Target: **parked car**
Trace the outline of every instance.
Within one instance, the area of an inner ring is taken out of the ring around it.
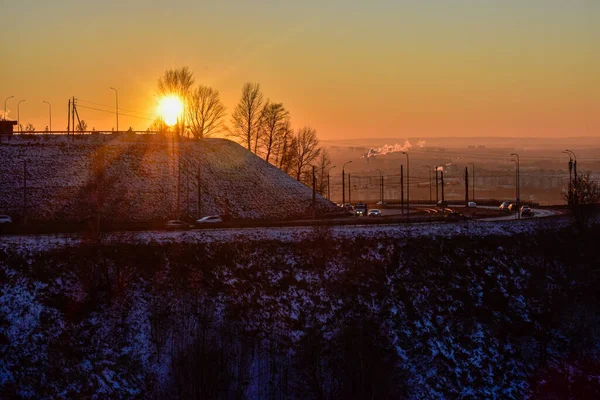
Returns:
[[[12,218],[8,215],[0,215],[0,224],[12,224]]]
[[[206,216],[197,220],[195,223],[199,225],[212,224],[220,223],[224,222],[223,218],[221,216],[217,215],[212,215],[214,216]]]
[[[478,205],[474,202],[471,201],[467,203],[467,207],[472,208],[476,208],[477,206]]]
[[[523,207],[522,205],[520,212],[522,217],[532,217],[534,216],[534,212],[528,205],[524,205]]]
[[[372,209],[368,212],[368,216],[371,217],[381,217],[382,215],[380,210],[376,209]]]
[[[510,205],[509,203],[508,210],[510,212],[515,212],[519,209],[517,209],[517,205],[515,203],[511,203]]]
[[[345,204],[344,204],[343,208],[347,210],[348,211],[353,213],[355,210],[351,203],[347,203]]]
[[[379,201],[375,204],[380,205],[386,205],[388,204],[384,201]]]
[[[504,202],[499,206],[499,210],[502,211],[509,211],[508,208],[510,204],[509,202]]]
[[[191,225],[183,221],[179,220],[170,220],[165,223],[164,228],[168,230],[183,230],[188,229],[192,227]]]

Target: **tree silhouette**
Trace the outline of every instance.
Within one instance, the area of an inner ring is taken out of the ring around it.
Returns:
[[[242,89],[242,94],[240,100],[235,109],[231,117],[231,127],[228,134],[246,144],[248,150],[257,154],[261,123],[261,109],[264,99],[259,84],[245,83]]]
[[[178,69],[169,69],[158,79],[158,90],[160,95],[165,96],[177,96],[183,104],[184,108],[184,113],[181,123],[178,129],[180,135],[184,132],[186,124],[185,117],[190,92],[195,80],[193,74],[188,67],[182,67]]]
[[[278,143],[286,133],[289,126],[289,112],[284,107],[282,103],[271,103],[267,102],[261,113],[261,123],[260,135],[263,146],[266,153],[265,160],[269,162],[270,157],[276,148]]]
[[[225,108],[220,99],[218,91],[208,86],[199,85],[196,89],[192,91],[189,97],[189,105],[187,111],[190,129],[193,136],[198,139],[209,137],[223,128],[223,119],[226,113]]]
[[[300,181],[302,174],[305,170],[319,155],[321,150],[319,147],[319,141],[317,137],[317,133],[315,129],[308,127],[302,127],[293,138],[291,144],[294,162],[294,173],[297,180]]]
[[[30,132],[34,132],[36,130],[35,126],[31,123],[30,122],[26,124],[25,131]]]
[[[81,120],[78,124],[76,128],[77,132],[83,133],[83,132],[87,130],[87,122],[86,124],[85,120]]]

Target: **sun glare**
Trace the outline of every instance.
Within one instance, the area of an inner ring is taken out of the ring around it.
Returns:
[[[179,117],[183,111],[183,103],[178,97],[174,96],[166,96],[161,99],[159,103],[158,110],[159,114],[168,126],[172,126],[176,124]]]

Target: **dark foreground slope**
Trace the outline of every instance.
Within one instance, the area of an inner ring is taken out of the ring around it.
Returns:
[[[64,135],[14,136],[10,141],[0,142],[0,213],[8,213],[18,220],[27,215],[30,221],[75,221],[96,220],[99,213],[101,221],[162,221],[175,218],[195,219],[202,215],[227,214],[234,218],[251,219],[288,219],[305,217],[312,214],[312,190],[232,141],[223,139],[183,140],[173,143],[170,139],[157,135],[142,135],[107,137],[100,135],[76,136],[75,142],[68,141]],[[340,209],[317,194],[316,207],[317,215],[338,214]],[[24,182],[24,168],[27,172],[27,182]]]
[[[0,391],[5,397],[48,398],[96,397],[101,398],[292,398],[296,399],[399,398],[598,398],[600,391],[600,319],[598,308],[599,225],[584,233],[568,228],[515,236],[387,237],[368,236],[340,240],[324,227],[292,240],[251,240],[110,244],[93,243],[44,251],[24,251],[6,247],[0,254]]]

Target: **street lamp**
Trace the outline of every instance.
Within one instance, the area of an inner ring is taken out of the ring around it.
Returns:
[[[12,98],[14,98],[14,96],[10,96],[6,98],[4,104],[4,109],[3,120],[6,120],[6,115],[7,109],[6,111],[7,105],[7,101]]]
[[[114,90],[115,91],[116,99],[116,125],[117,133],[119,132],[118,115],[118,90],[111,86],[110,89]]]
[[[469,163],[467,164],[472,166],[472,201],[475,202],[475,172],[474,163]]]
[[[328,200],[331,200],[330,195],[330,171],[334,168],[336,168],[336,166],[332,166],[334,167],[329,168],[327,176],[327,188]]]
[[[431,172],[432,166],[427,165],[423,166],[426,167],[428,169],[429,179],[429,183],[430,199],[430,203],[432,200],[432,187]]]
[[[569,173],[569,180],[568,199],[568,206],[572,205],[573,197],[572,173],[573,163],[573,159],[572,154],[568,151],[564,150],[566,151],[561,152],[569,156],[569,167],[568,165]]]
[[[22,129],[20,127],[20,103],[21,103],[27,100],[22,100],[18,102],[17,111],[18,111],[17,116],[18,114],[17,125],[19,132],[22,132]]]
[[[573,194],[573,201],[576,206],[578,203],[578,188],[577,167],[577,159],[575,154],[573,151],[566,149],[565,152],[567,152],[570,156],[572,155],[574,160],[573,161],[573,182],[572,186]]]
[[[51,105],[48,101],[44,101],[42,102],[48,104],[49,108],[49,129],[51,133],[52,131],[52,126],[51,109]]]
[[[515,153],[512,153],[509,155],[517,157],[517,160],[511,160],[516,162],[516,195],[517,215],[520,220],[520,162],[519,155]]]
[[[407,221],[410,210],[410,194],[409,190],[410,190],[409,171],[409,156],[407,152],[403,151],[402,153],[406,155],[407,161],[407,174],[406,172],[407,180]]]
[[[383,203],[383,184],[382,171],[379,169],[377,169],[375,170],[379,172],[380,190],[380,202]]]
[[[352,163],[352,161],[348,161],[344,163],[342,169],[342,203],[345,208],[345,166],[350,163]]]

